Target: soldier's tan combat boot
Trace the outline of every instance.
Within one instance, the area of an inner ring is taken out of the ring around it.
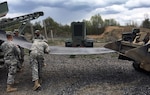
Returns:
[[[17,91],[17,88],[13,88],[11,85],[7,85],[7,87],[6,91],[8,92],[12,92]]]
[[[34,89],[34,91],[39,89],[41,86],[39,82],[39,80],[36,80],[34,83],[33,91]]]

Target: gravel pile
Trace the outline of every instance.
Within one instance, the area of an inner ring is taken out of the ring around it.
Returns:
[[[70,58],[70,56],[52,55],[46,55],[45,58],[45,62],[47,66],[43,68],[43,80],[42,87],[41,91],[32,91],[32,88],[33,84],[31,80],[31,70],[29,62],[28,56],[24,57],[27,59],[25,61],[24,72],[20,73],[18,73],[17,80],[20,80],[20,83],[15,86],[19,88],[17,92],[10,93],[9,95],[150,95],[150,84],[149,86],[150,79],[148,75],[135,71],[133,67],[132,66],[132,62],[117,59],[118,54],[114,53],[108,53],[110,54],[94,55],[86,55],[75,56],[75,58]],[[6,81],[7,75],[6,70],[0,70],[1,74],[0,75],[0,95],[8,95],[5,91],[6,87]]]

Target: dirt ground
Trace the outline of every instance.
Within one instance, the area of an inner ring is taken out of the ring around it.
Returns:
[[[118,54],[116,53],[108,53],[110,54],[94,55],[79,55],[74,57],[76,58],[70,58],[70,56],[58,55],[46,55],[45,58],[45,62],[47,66],[43,68],[43,80],[42,87],[41,91],[34,91],[32,90],[33,84],[31,80],[31,71],[28,54],[26,54],[25,59],[24,66],[24,70],[22,73],[18,73],[16,80],[20,81],[21,82],[15,86],[18,87],[18,92],[6,93],[6,81],[7,75],[6,70],[2,69],[1,71],[0,69],[1,74],[0,75],[0,95],[149,95],[150,91],[150,87],[149,83],[150,79],[149,75],[148,75],[135,71],[133,67],[132,66],[132,62],[119,60],[117,58]]]

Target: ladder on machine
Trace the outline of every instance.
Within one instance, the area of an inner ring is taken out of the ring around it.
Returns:
[[[21,24],[19,28],[19,33],[22,34],[23,34],[23,31],[27,24],[32,20],[39,18],[39,17],[44,15],[45,14],[41,11],[37,12],[36,12],[24,15],[12,18],[4,19],[0,21],[0,29],[6,29],[4,28],[9,27],[16,24],[20,23]]]

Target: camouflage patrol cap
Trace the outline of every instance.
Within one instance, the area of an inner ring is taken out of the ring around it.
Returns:
[[[19,32],[19,29],[14,29],[14,33]]]
[[[6,31],[6,35],[9,36],[7,35],[12,36],[14,35],[12,31]]]
[[[35,33],[39,33],[41,31],[37,30],[36,29]]]

